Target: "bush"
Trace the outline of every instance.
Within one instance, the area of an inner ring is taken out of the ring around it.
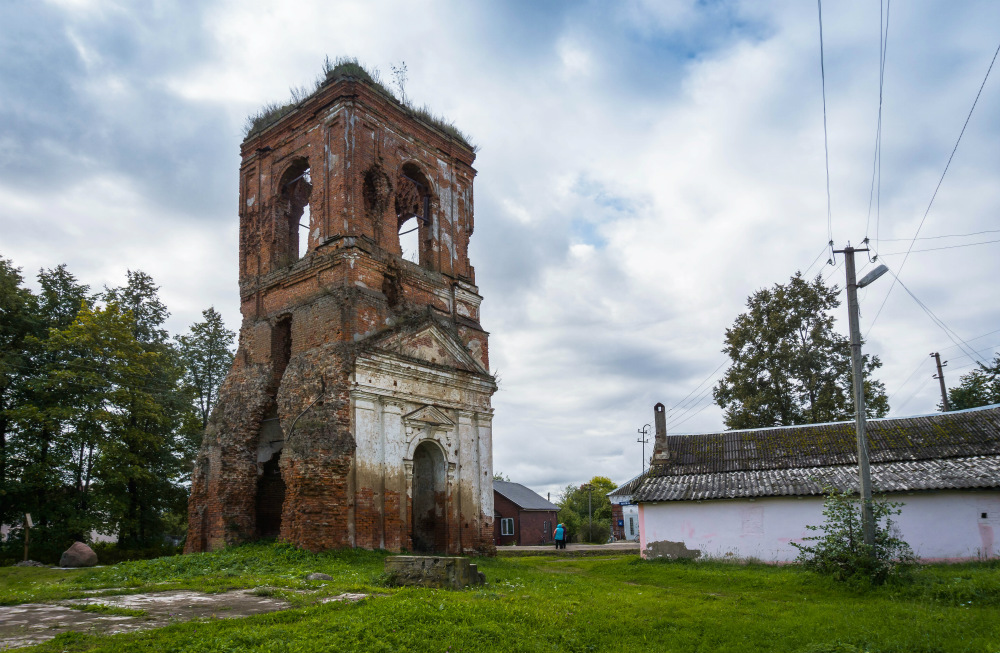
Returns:
[[[805,526],[809,530],[823,533],[802,539],[813,544],[791,542],[799,551],[797,559],[804,567],[832,577],[839,581],[860,582],[864,584],[880,585],[891,579],[901,579],[917,560],[910,546],[899,537],[899,532],[891,516],[900,514],[902,504],[879,499],[872,502],[872,510],[875,523],[875,541],[873,547],[864,543],[861,512],[861,501],[859,497],[827,487],[823,512],[825,519],[821,526]]]

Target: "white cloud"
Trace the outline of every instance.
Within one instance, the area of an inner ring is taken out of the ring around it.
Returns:
[[[410,96],[454,120],[480,145],[472,258],[484,298],[483,315],[502,389],[495,398],[495,467],[544,493],[600,474],[624,481],[640,470],[637,434],[657,400],[671,408],[696,391],[671,426],[692,431],[721,428],[720,410],[710,404],[710,382],[696,388],[721,362],[722,335],[753,290],[784,280],[813,261],[827,240],[822,121],[815,6],[799,3],[625,3],[520,8],[443,2],[300,2],[292,9],[263,2],[216,2],[157,40],[189,39],[201,49],[139,76],[113,62],[114,34],[74,32],[66,51],[86,63],[77,84],[95,108],[14,98],[0,106],[38,106],[59,116],[86,110],[88,142],[69,141],[57,130],[31,145],[9,120],[0,129],[0,166],[9,173],[24,156],[71,162],[76,176],[57,192],[46,186],[45,172],[0,187],[0,252],[29,270],[62,262],[91,285],[122,283],[125,268],[141,268],[157,278],[179,331],[214,303],[233,327],[239,323],[236,277],[236,215],[239,126],[247,112],[315,79],[325,55],[349,54],[387,72],[390,63],[408,62]],[[917,227],[992,54],[1000,6],[981,1],[958,7],[893,5],[886,75],[880,237],[909,238]],[[834,237],[838,245],[860,241],[866,231],[878,90],[878,6],[859,2],[834,5],[824,14]],[[994,228],[1000,197],[998,79],[992,78],[923,230],[929,236]],[[991,281],[1000,274],[996,245],[914,254],[901,274],[908,287],[964,338],[990,332],[1000,320]],[[966,359],[898,287],[872,330],[867,348],[885,362],[880,376],[905,412],[930,412],[937,401],[927,353],[940,350],[953,361],[945,372],[954,384]],[[143,146],[143,157],[162,141],[162,162],[107,168],[115,137],[124,132]],[[192,191],[189,203],[179,207],[148,192],[161,177]],[[862,294],[863,324],[869,324],[891,283],[886,277]],[[162,45],[155,41],[134,54],[153,62]],[[142,103],[174,102],[165,117]],[[0,86],[19,73],[0,64]],[[196,128],[207,123],[219,140],[207,141]],[[884,242],[884,251],[905,249],[906,242]],[[842,282],[842,272],[824,268],[832,281]],[[995,334],[976,343],[1000,344]]]

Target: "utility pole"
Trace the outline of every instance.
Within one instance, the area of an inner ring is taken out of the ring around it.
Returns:
[[[942,364],[939,352],[929,354],[936,359],[937,373],[935,377],[939,380],[942,399],[943,410],[946,412],[950,411],[948,400],[946,386],[943,373],[943,367],[947,365],[947,361]]]
[[[588,483],[581,486],[581,489],[586,489],[588,493],[588,541],[591,541],[593,539],[592,534],[592,504],[591,500],[592,494],[592,485]]]
[[[645,473],[646,469],[647,459],[645,455],[645,446],[648,442],[648,430],[651,425],[646,423],[641,429],[637,429],[640,436],[636,441],[642,443],[642,472]]]
[[[859,309],[857,295],[857,289],[868,285],[887,271],[885,266],[881,265],[863,278],[860,283],[857,282],[854,255],[858,251],[868,252],[868,249],[856,249],[849,246],[834,253],[844,253],[846,274],[851,347],[851,353],[856,419],[856,426],[859,474],[862,502],[862,520],[864,540],[868,547],[874,547],[874,521],[872,507],[872,492],[866,435],[866,420],[863,378],[863,363],[859,322]]]

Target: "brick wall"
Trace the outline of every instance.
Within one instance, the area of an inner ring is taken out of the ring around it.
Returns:
[[[205,551],[252,539],[273,528],[256,520],[270,520],[280,485],[276,477],[262,483],[263,466],[257,456],[264,419],[278,419],[283,437],[279,467],[283,493],[279,538],[312,550],[349,546],[398,550],[412,547],[411,498],[381,485],[358,485],[355,436],[350,397],[356,361],[386,334],[429,319],[443,326],[488,371],[487,335],[479,323],[479,297],[467,249],[473,229],[472,194],[474,152],[468,146],[412,116],[409,111],[364,82],[347,78],[333,81],[285,117],[243,143],[239,203],[240,233],[239,276],[243,322],[234,366],[223,385],[192,475],[187,551]],[[436,545],[490,551],[493,546],[491,514],[450,514]],[[396,207],[409,202],[422,212],[419,265],[401,258]],[[301,260],[294,245],[297,220],[307,199],[310,218],[308,248]],[[392,461],[386,473],[401,474],[402,460]],[[483,376],[481,371],[462,368],[455,373]]]

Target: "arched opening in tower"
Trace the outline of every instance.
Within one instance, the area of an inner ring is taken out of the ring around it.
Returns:
[[[311,222],[310,199],[312,187],[311,180],[311,170],[307,159],[299,159],[289,167],[283,175],[280,183],[279,222],[277,231],[279,264],[288,265],[305,256],[308,251]]]
[[[403,165],[396,184],[395,206],[401,254],[403,258],[417,264],[426,266],[429,260],[429,246],[431,218],[431,206],[430,183],[418,167],[411,162]]]
[[[420,552],[445,552],[447,545],[446,491],[445,459],[440,447],[431,441],[425,441],[418,446],[414,454],[413,464],[412,511],[412,542],[414,550]]]

